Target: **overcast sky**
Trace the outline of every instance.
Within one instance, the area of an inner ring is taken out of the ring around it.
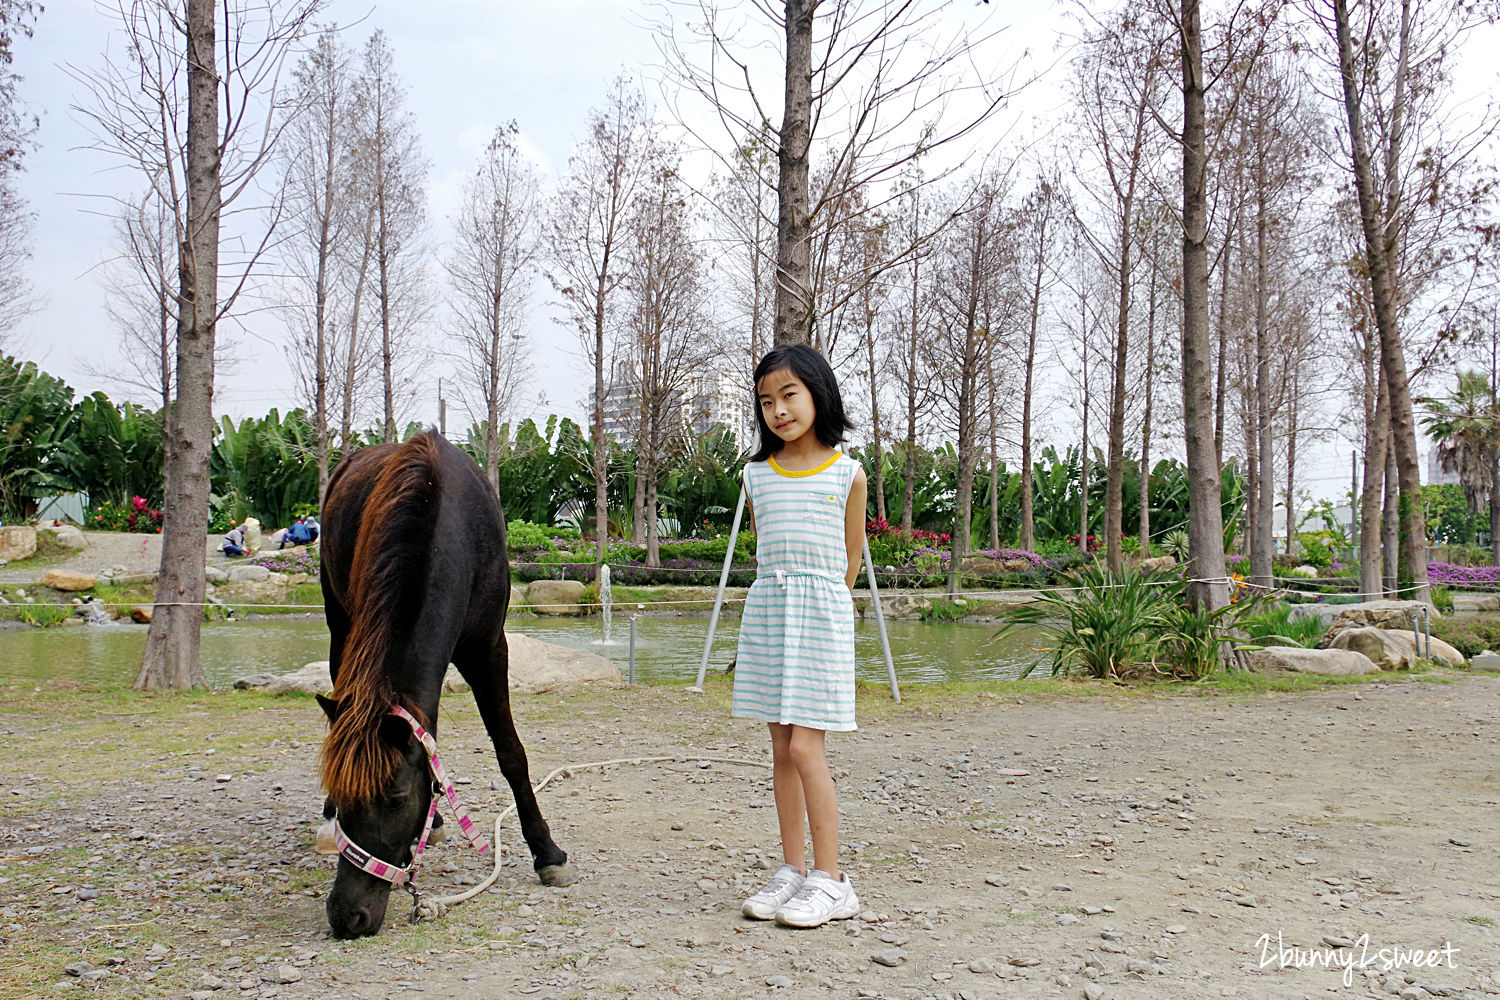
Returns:
[[[515,118],[527,148],[548,180],[562,168],[591,108],[602,103],[609,81],[624,67],[654,82],[659,56],[650,31],[641,25],[642,0],[431,0],[371,6],[334,1],[325,17],[352,26],[347,43],[356,50],[376,27],[386,30],[429,161],[429,243],[444,247],[459,188],[497,125]],[[114,28],[114,20],[91,0],[49,0],[32,39],[17,41],[14,68],[24,79],[19,93],[41,119],[38,146],[18,184],[35,215],[33,279],[43,305],[20,326],[18,352],[68,381],[79,394],[101,388],[122,399],[120,388],[88,374],[89,367],[106,369],[119,354],[119,332],[107,315],[97,267],[112,253],[108,195],[135,192],[137,175],[89,148],[90,134],[72,105],[84,99],[82,88],[63,68],[65,62],[85,70],[102,64]],[[237,416],[263,414],[273,406],[288,410],[297,404],[292,378],[282,362],[284,327],[271,312],[258,312],[228,329],[242,360],[216,380],[216,411]],[[583,418],[582,397],[593,380],[581,365],[573,333],[556,323],[557,309],[539,306],[528,331],[538,375],[531,392],[521,393],[523,411],[544,395],[548,411]],[[989,56],[1010,61],[1029,51],[1028,70],[1039,71],[1056,61],[1057,38],[1067,24],[1056,4],[1004,2],[987,7],[961,2],[950,9],[954,18],[987,17],[990,28],[1008,27]],[[995,130],[1009,129],[1012,141],[1035,130],[1017,115],[1051,120],[1060,112],[1059,70],[1024,94]],[[1330,492],[1347,473],[1347,445],[1342,445],[1342,472],[1309,470],[1316,493]],[[1466,85],[1472,96],[1488,93],[1496,72],[1490,63]],[[428,391],[415,418],[436,420],[435,394]],[[450,409],[450,426],[468,419]],[[656,84],[648,82],[647,95],[656,101]],[[430,280],[445,280],[435,266]]]
[[[348,46],[357,50],[375,28],[386,31],[430,165],[428,243],[442,251],[461,186],[498,124],[514,118],[520,127],[522,144],[548,182],[563,170],[590,108],[602,104],[609,82],[624,69],[642,77],[648,97],[659,106],[659,55],[639,0],[439,0],[372,6],[334,2],[325,18],[349,25]],[[119,386],[90,374],[119,354],[119,331],[106,313],[98,266],[112,255],[109,195],[135,193],[139,174],[95,150],[84,118],[71,107],[87,98],[65,65],[87,70],[102,64],[107,50],[121,51],[114,19],[91,0],[49,0],[32,39],[18,43],[15,69],[23,78],[21,96],[41,118],[38,145],[18,186],[36,215],[33,279],[43,305],[18,330],[20,353],[68,381],[79,394],[102,388],[118,399],[126,395]],[[241,360],[217,378],[215,411],[239,416],[264,414],[272,405],[286,410],[297,404],[292,380],[279,361],[284,337],[282,322],[271,312],[240,309],[241,316],[225,328]],[[580,417],[591,376],[582,365],[572,331],[556,323],[559,313],[541,294],[528,331],[538,375],[532,392],[521,394],[523,410],[545,396],[545,410]],[[1053,36],[1046,7],[1038,5],[1004,47],[1019,56],[1028,39],[1050,51]],[[428,388],[418,418],[435,420],[435,391]],[[435,266],[430,280],[445,280]]]

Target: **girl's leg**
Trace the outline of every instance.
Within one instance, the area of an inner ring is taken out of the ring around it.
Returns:
[[[799,773],[792,760],[790,747],[794,726],[769,723],[773,754],[773,791],[783,848],[783,862],[806,872],[805,858],[804,817],[807,812]]]
[[[839,840],[838,807],[835,787],[826,762],[825,731],[792,725],[787,751],[798,778],[811,832],[814,868],[826,872],[836,880],[840,877],[837,858]]]

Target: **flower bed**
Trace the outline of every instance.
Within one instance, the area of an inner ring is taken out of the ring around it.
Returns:
[[[1500,566],[1466,566],[1445,562],[1430,562],[1428,566],[1429,582],[1435,585],[1442,585],[1454,590],[1491,591],[1500,590]]]

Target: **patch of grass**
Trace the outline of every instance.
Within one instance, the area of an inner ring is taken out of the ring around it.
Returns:
[[[26,623],[40,627],[59,625],[71,616],[73,609],[71,604],[62,605],[49,603],[38,603],[34,604],[19,604],[6,607],[5,611],[10,612],[7,616]]]
[[[929,607],[923,609],[921,613],[922,619],[928,621],[950,621],[959,620],[971,613],[971,605],[967,600],[963,604],[941,597],[935,597],[929,601]]]
[[[1483,916],[1472,915],[1464,917],[1464,920],[1475,924],[1482,927],[1490,928],[1494,927],[1496,922],[1491,918]]]
[[[1252,644],[1264,646],[1272,645],[1314,647],[1327,630],[1327,624],[1315,617],[1294,617],[1290,605],[1271,606],[1261,613],[1239,619],[1238,627]]]

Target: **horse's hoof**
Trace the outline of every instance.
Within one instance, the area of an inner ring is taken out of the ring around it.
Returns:
[[[576,883],[578,876],[576,870],[570,865],[565,863],[561,865],[549,865],[536,870],[541,883],[550,887],[563,887]]]

